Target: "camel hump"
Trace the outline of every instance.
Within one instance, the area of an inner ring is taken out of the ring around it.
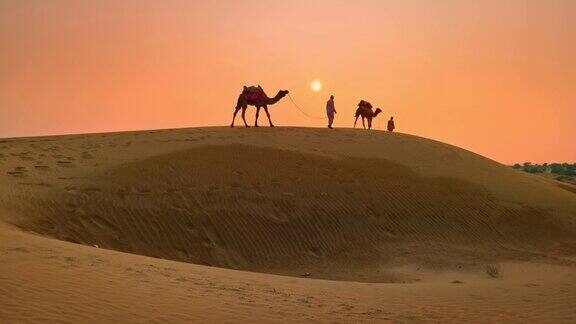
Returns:
[[[362,99],[358,105],[361,107],[365,107],[371,109],[373,107],[371,103],[367,101],[363,100]]]
[[[243,95],[249,100],[263,100],[267,99],[267,96],[263,89],[260,85],[256,86],[250,86],[248,87],[244,86],[244,88]]]
[[[259,86],[248,86],[250,87],[244,86],[244,92],[253,93],[263,93],[264,91],[262,87],[258,85]]]

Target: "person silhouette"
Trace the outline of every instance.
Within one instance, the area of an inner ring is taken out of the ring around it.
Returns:
[[[395,128],[394,117],[391,117],[389,121],[388,122],[387,126],[387,130],[391,132],[394,131]]]
[[[334,101],[334,97],[332,94],[327,102],[326,106],[326,110],[328,121],[328,128],[332,129],[332,125],[334,120],[334,114],[336,114],[337,113],[335,109]]]

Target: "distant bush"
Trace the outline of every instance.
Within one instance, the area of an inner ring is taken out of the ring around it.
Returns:
[[[530,173],[540,173],[549,172],[556,175],[572,176],[576,176],[576,163],[555,163],[547,164],[549,163],[537,164],[533,164],[530,162],[525,162],[521,165],[517,163],[512,166],[514,169],[518,169]]]
[[[560,163],[553,163],[549,165],[552,173],[560,175],[575,176],[576,174],[576,163],[572,164],[566,163],[558,164]]]
[[[546,167],[536,164],[534,165],[530,162],[525,162],[522,167],[523,171],[530,173],[542,173],[546,171]]]

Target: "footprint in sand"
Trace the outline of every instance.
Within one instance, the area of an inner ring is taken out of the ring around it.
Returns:
[[[64,204],[64,208],[66,211],[75,212],[79,207],[76,203],[70,202],[68,202]]]
[[[16,166],[13,171],[8,171],[7,174],[17,177],[24,177],[28,176],[26,174],[27,171],[26,168],[21,166]]]
[[[78,193],[78,188],[74,186],[68,186],[64,188],[66,189],[65,190],[70,193]]]
[[[318,247],[314,246],[313,246],[309,248],[309,253],[313,256],[317,258],[321,256],[322,254],[322,253]]]
[[[153,192],[149,189],[138,189],[137,194],[140,195],[149,195]]]
[[[190,253],[184,248],[177,248],[176,251],[176,253],[180,259],[184,259],[185,260],[189,258],[190,257]]]
[[[123,187],[125,188],[121,188],[116,191],[116,195],[121,199],[123,200],[133,193],[133,189],[130,187]]]
[[[43,164],[38,164],[34,166],[35,169],[41,171],[45,171],[49,169],[49,167]]]
[[[43,182],[37,183],[20,182],[19,184],[24,185],[30,186],[47,187],[53,187],[53,185],[52,184]]]
[[[86,151],[82,153],[82,158],[85,159],[93,159],[94,157],[93,155],[88,152],[86,152]]]
[[[87,195],[91,195],[103,191],[100,188],[96,187],[88,187],[80,189],[80,192]]]
[[[68,160],[58,160],[57,163],[59,166],[64,167],[73,167],[72,161]]]
[[[78,260],[76,258],[72,257],[65,257],[63,258],[66,263],[65,267],[76,267],[78,264]]]

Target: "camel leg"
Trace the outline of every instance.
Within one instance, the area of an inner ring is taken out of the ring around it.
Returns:
[[[259,106],[256,107],[255,123],[255,127],[259,127],[258,124],[258,120],[261,107]]]
[[[274,126],[271,120],[269,111],[268,110],[267,106],[265,106],[263,107],[268,118],[270,125],[270,127],[274,127]]]
[[[234,127],[234,122],[237,114],[241,107],[239,106],[238,105],[235,109],[234,113],[233,114],[233,118],[232,122],[230,126],[233,127]]]
[[[365,123],[365,119],[363,115],[362,118],[362,120],[363,128],[366,129]]]
[[[258,124],[258,118],[260,115],[260,107],[258,106],[256,106],[256,120],[254,122],[254,127],[259,127]]]
[[[368,118],[368,128],[370,131],[372,124],[372,118]]]
[[[356,126],[357,121],[359,117],[360,116],[356,116],[356,118],[354,124],[354,129]]]
[[[250,127],[249,126],[246,121],[245,118],[245,114],[247,107],[242,107],[242,112],[241,116],[246,127]]]

